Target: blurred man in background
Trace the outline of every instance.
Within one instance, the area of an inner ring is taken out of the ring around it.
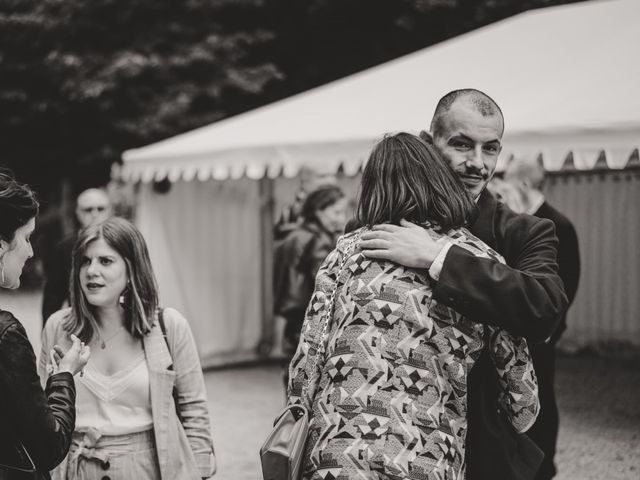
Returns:
[[[42,313],[43,317],[43,325],[51,314],[63,307],[64,303],[68,300],[69,280],[71,265],[72,250],[77,236],[77,231],[64,238],[56,245],[52,257],[47,261],[43,262],[44,271],[46,278],[43,295]],[[112,212],[112,205],[106,192],[101,189],[91,188],[84,191],[77,197],[75,213],[80,229],[103,221],[110,217]]]
[[[511,195],[504,195],[502,199],[513,210],[519,213],[524,213],[551,220],[555,224],[556,234],[559,241],[557,258],[560,277],[563,281],[569,305],[573,302],[577,290],[580,273],[580,263],[578,239],[574,226],[568,218],[550,205],[546,200],[542,191],[545,175],[544,166],[540,158],[534,162],[521,159],[515,159],[508,163],[504,176],[505,182],[513,186],[519,194],[514,200]],[[554,462],[559,424],[559,420],[554,388],[556,356],[556,344],[566,327],[566,312],[562,317],[557,329],[547,342],[529,345],[539,385],[540,413],[536,422],[528,434],[544,452],[545,457],[535,480],[550,480],[556,473]]]

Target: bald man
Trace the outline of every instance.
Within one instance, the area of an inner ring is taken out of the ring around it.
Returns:
[[[503,256],[508,265],[474,256],[447,241],[446,237],[436,240],[423,228],[404,222],[400,225],[380,225],[363,235],[361,245],[366,256],[389,260],[410,267],[427,269],[434,282],[434,300],[454,309],[476,322],[500,327],[531,342],[544,341],[553,333],[567,305],[557,266],[557,240],[552,222],[526,215],[518,215],[496,200],[485,188],[493,175],[501,148],[504,125],[502,112],[494,100],[484,93],[474,89],[452,91],[439,100],[431,125],[431,134],[424,132],[420,135],[427,141],[432,142],[475,198],[478,206],[478,217],[470,228],[471,232]],[[469,374],[468,407],[468,428],[466,450],[467,480],[508,479],[528,480],[534,478],[542,458],[540,450],[526,436],[515,433],[499,410],[495,367],[484,352]]]
[[[60,309],[68,299],[69,282],[71,267],[72,250],[77,236],[77,232],[64,238],[56,245],[54,253],[50,261],[44,264],[46,280],[44,288],[42,309],[43,325],[51,314]],[[112,209],[110,199],[103,189],[91,188],[82,192],[77,198],[75,211],[80,229],[103,221],[111,216]]]

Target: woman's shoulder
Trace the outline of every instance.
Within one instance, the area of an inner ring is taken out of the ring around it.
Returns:
[[[171,330],[189,328],[189,324],[187,320],[181,312],[174,308],[170,307],[163,307],[162,310],[162,317],[165,324],[167,330]]]
[[[22,324],[19,321],[12,313],[4,310],[0,310],[0,340],[7,331],[23,328]]]
[[[71,308],[67,307],[59,310],[50,315],[47,320],[44,327],[43,336],[49,338],[58,338],[64,334],[64,325],[67,320],[71,314]]]
[[[367,230],[367,227],[361,227],[344,234],[338,238],[336,245],[337,250],[342,252],[346,250],[351,244],[357,242],[364,231]]]
[[[446,233],[446,234],[455,244],[469,251],[477,256],[484,257],[489,257],[497,260],[503,262],[502,256],[481,240],[465,228],[455,228]]]

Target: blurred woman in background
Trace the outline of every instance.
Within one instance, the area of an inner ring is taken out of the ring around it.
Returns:
[[[303,204],[301,214],[304,221],[276,246],[274,262],[274,313],[285,318],[284,341],[283,350],[289,362],[297,346],[306,308],[312,295],[316,275],[323,261],[335,246],[337,236],[343,231],[346,221],[347,199],[340,187],[334,184],[322,185],[308,194]],[[285,370],[285,386],[288,380]]]
[[[159,309],[156,283],[144,238],[134,225],[124,219],[113,218],[82,230],[74,247],[71,284],[71,307],[57,312],[47,321],[43,335],[43,353],[56,343],[67,345],[73,333],[92,346],[94,354],[77,383],[77,420],[71,448],[67,460],[53,472],[56,479],[76,479],[99,480],[106,476],[113,480],[167,480],[209,478],[216,471],[204,380],[194,340],[187,321],[179,312],[171,308]],[[47,372],[47,357],[42,355],[40,361],[41,372]]]
[[[48,472],[63,460],[69,448],[75,420],[75,387],[73,377],[87,362],[90,352],[75,335],[67,342],[68,352],[56,361],[56,373],[47,379],[44,393],[36,369],[35,356],[23,325],[8,311],[0,310],[0,418],[0,476],[3,480],[34,478],[40,473],[41,478],[48,478]],[[0,172],[0,288],[15,289],[20,286],[20,278],[25,262],[33,256],[30,238],[35,226],[35,218],[38,212],[38,202],[30,188],[15,181],[10,175]],[[48,348],[43,354],[47,357],[54,356]],[[57,355],[65,353],[58,349]]]

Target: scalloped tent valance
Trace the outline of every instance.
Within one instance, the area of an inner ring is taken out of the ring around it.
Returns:
[[[343,79],[275,103],[151,145],[124,152],[123,165],[114,168],[114,175],[129,181],[232,179],[236,178],[293,177],[304,165],[322,172],[335,172],[339,169],[353,175],[362,167],[374,142],[390,131],[418,131],[427,127],[437,101],[444,93],[457,88],[473,87],[485,91],[499,103],[504,112],[506,129],[499,170],[511,156],[541,156],[549,171],[574,168],[578,170],[632,168],[637,162],[637,149],[640,145],[640,96],[635,94],[640,83],[640,62],[629,60],[640,57],[640,3],[636,0],[593,0],[524,13]]]

